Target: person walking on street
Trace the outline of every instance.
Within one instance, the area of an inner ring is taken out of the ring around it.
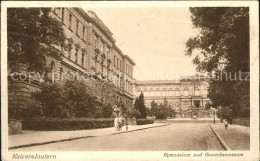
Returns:
[[[225,129],[226,131],[228,127],[228,123],[227,119],[224,120]]]
[[[115,116],[114,121],[115,131],[118,131],[118,118],[116,117]]]

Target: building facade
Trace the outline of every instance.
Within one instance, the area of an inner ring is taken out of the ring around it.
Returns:
[[[56,19],[62,23],[66,37],[66,46],[62,50],[62,56],[58,59],[50,56],[45,57],[47,65],[51,67],[51,73],[47,77],[53,77],[52,73],[54,73],[54,77],[53,81],[64,81],[68,79],[72,79],[79,75],[80,77],[90,76],[95,79],[90,79],[87,83],[97,89],[96,86],[106,81],[114,84],[116,88],[115,96],[118,101],[122,101],[130,105],[132,105],[134,97],[133,96],[133,69],[135,65],[134,61],[130,57],[126,55],[116,46],[116,42],[111,31],[107,28],[94,12],[91,11],[87,12],[80,8],[51,8],[50,16]],[[13,113],[19,114],[16,107],[26,107],[28,103],[32,102],[32,93],[41,90],[41,86],[38,80],[31,81],[31,82],[19,80],[15,81],[10,79],[11,75],[9,75],[8,85],[15,87],[12,89],[9,88],[8,95],[8,99],[10,110]],[[21,68],[18,70],[22,73],[28,72],[26,64],[22,64]],[[99,99],[99,97],[100,91],[96,95]],[[40,107],[41,103],[37,102]]]
[[[173,108],[178,112],[186,111],[192,108],[196,109],[206,109],[206,105],[210,102],[209,98],[207,97],[208,91],[208,83],[206,78],[201,76],[195,75],[196,76],[183,77],[179,80],[162,80],[140,81],[136,81],[135,86],[135,96],[137,97],[143,92],[144,96],[146,107],[150,107],[150,102],[154,101],[158,104],[163,103],[164,99],[166,98],[169,104]]]
[[[132,103],[133,99],[133,69],[135,65],[134,61],[128,56],[124,54],[118,47],[112,33],[92,10],[87,12],[80,8],[53,8],[52,16],[53,16],[63,23],[64,30],[67,37],[67,44],[69,47],[63,49],[63,56],[61,61],[53,60],[49,60],[56,74],[57,79],[64,79],[64,76],[69,74],[77,72],[83,75],[86,74],[100,76],[101,79],[113,82],[119,91],[117,95],[118,100],[126,101],[126,103]]]

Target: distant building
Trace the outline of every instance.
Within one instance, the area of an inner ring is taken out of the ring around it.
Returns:
[[[165,97],[168,102],[175,110],[179,112],[188,110],[192,108],[196,108],[205,109],[205,105],[210,102],[209,98],[207,97],[208,91],[208,83],[206,78],[202,76],[196,75],[195,76],[183,77],[179,80],[156,80],[140,81],[136,81],[135,86],[135,96],[138,97],[142,92],[144,95],[145,103],[147,107],[150,107],[150,103],[154,100],[158,104],[163,103]]]

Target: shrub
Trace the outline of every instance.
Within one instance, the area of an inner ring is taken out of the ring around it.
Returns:
[[[22,119],[23,120],[30,118],[35,118],[41,116],[42,112],[41,109],[41,105],[38,104],[34,102],[35,103],[31,103],[29,104],[25,107],[21,109],[21,113]]]
[[[67,119],[51,118],[36,118],[38,119],[24,120],[23,123],[23,130],[76,130],[91,129],[102,128],[113,127],[114,125],[114,120],[112,119],[104,119],[84,118],[71,118]]]
[[[154,122],[154,120],[152,119],[137,119],[136,121],[137,125],[142,125],[149,124],[153,124]]]

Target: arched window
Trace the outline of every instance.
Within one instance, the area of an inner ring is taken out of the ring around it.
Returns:
[[[198,87],[195,87],[195,94],[196,96],[200,95],[200,91]]]
[[[175,91],[176,96],[180,96],[180,89],[178,88],[176,88]]]
[[[169,96],[173,96],[174,95],[173,90],[171,87],[169,90]]]
[[[186,88],[184,88],[183,94],[184,96],[188,96],[189,94],[189,90],[186,86]]]
[[[55,64],[53,60],[51,63],[51,71],[52,73],[55,72]]]
[[[167,96],[167,89],[165,88],[163,88],[163,96]]]
[[[154,96],[154,92],[151,88],[150,95],[150,96]]]
[[[156,96],[160,96],[160,89],[158,87],[156,91]]]

